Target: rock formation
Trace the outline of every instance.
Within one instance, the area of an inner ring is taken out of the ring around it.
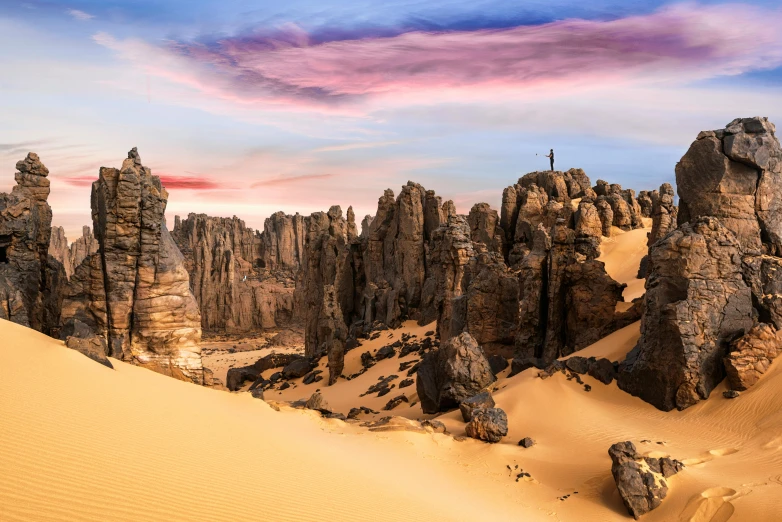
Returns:
[[[203,330],[215,332],[240,333],[291,325],[294,321],[294,298],[295,274],[300,265],[304,238],[304,220],[300,215],[291,216],[278,212],[266,220],[264,231],[261,235],[246,226],[239,218],[219,218],[198,214],[191,214],[183,221],[177,216],[172,236],[182,252],[190,278],[191,288],[200,306]]]
[[[68,279],[72,276],[75,269],[88,256],[98,251],[98,243],[92,234],[89,226],[84,226],[81,237],[69,245],[63,227],[52,227],[51,241],[49,247],[49,255],[62,264]]]
[[[51,237],[52,211],[47,201],[49,193],[48,171],[35,153],[29,153],[26,158],[16,164],[17,171],[15,175],[16,184],[10,193],[0,193],[0,318],[24,325],[50,335],[57,335],[62,285],[65,279],[64,267],[48,253]]]
[[[496,380],[482,349],[468,333],[464,332],[444,343],[439,348],[425,355],[418,369],[416,386],[423,413],[436,413],[458,407],[462,401],[476,395]]]
[[[75,330],[81,322],[108,342],[108,355],[172,376],[202,384],[204,379],[199,343],[201,335],[200,314],[196,301],[189,289],[189,279],[181,253],[166,229],[164,215],[168,194],[158,178],[142,165],[138,153],[134,147],[120,169],[101,167],[98,180],[92,185],[92,213],[95,235],[100,246],[99,251],[89,256],[78,266],[66,288],[62,311],[63,335]]]
[[[777,275],[777,267],[782,266],[780,237],[781,225],[779,180],[782,175],[782,149],[774,134],[774,126],[764,118],[735,119],[723,130],[701,132],[675,169],[679,194],[678,229],[656,240],[650,247],[648,274],[640,340],[620,368],[618,383],[620,387],[664,410],[683,409],[706,397],[726,375],[725,361],[732,342],[747,333],[759,320],[780,328],[782,274]],[[737,353],[728,360],[736,381],[750,359],[759,357],[758,348],[767,333],[757,328],[743,340],[733,346]],[[670,192],[664,185],[656,208],[666,215],[663,195]]]
[[[659,506],[667,495],[668,489],[667,479],[682,470],[684,466],[681,462],[666,457],[660,458],[644,457],[637,453],[636,447],[631,441],[613,444],[608,452],[612,462],[611,471],[624,504],[630,514],[636,519]]]

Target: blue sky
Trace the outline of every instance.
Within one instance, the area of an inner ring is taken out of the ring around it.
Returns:
[[[334,204],[353,205],[358,216],[374,212],[381,192],[413,180],[454,201],[463,213],[480,200],[498,206],[503,188],[527,172],[548,167],[541,155],[554,147],[558,168],[583,167],[593,181],[603,179],[642,191],[673,180],[673,167],[701,129],[721,127],[736,116],[764,115],[782,121],[782,14],[777,2],[546,1],[520,2],[442,0],[369,2],[340,0],[238,1],[30,1],[0,3],[0,114],[0,160],[8,173],[0,178],[0,190],[11,189],[14,164],[30,150],[37,151],[51,172],[54,219],[73,237],[90,221],[89,186],[102,166],[119,166],[128,149],[137,146],[145,163],[162,177],[170,192],[168,218],[189,212],[240,216],[257,229],[274,210],[307,214]]]

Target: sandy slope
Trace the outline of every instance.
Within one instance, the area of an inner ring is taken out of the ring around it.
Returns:
[[[585,376],[592,392],[559,374],[542,381],[534,369],[498,382],[494,400],[509,414],[510,434],[496,446],[442,435],[396,432],[375,434],[355,425],[320,418],[316,413],[285,408],[278,413],[248,394],[234,394],[201,388],[118,362],[111,371],[33,331],[0,320],[0,520],[450,520],[601,521],[628,520],[611,477],[607,448],[616,441],[633,440],[642,452],[657,456],[665,453],[685,461],[688,468],[671,479],[671,492],[660,508],[644,517],[644,521],[773,521],[782,519],[782,366],[777,362],[759,384],[734,400],[723,399],[719,386],[710,399],[683,412],[661,412],[640,400]],[[398,390],[382,398],[357,398],[378,376],[398,371],[399,358],[383,361],[360,378],[327,388],[323,382],[287,390],[287,398],[306,396],[319,387],[336,410],[345,411],[358,402],[377,409]],[[621,359],[638,339],[638,325],[634,323],[579,353]],[[407,331],[422,336],[431,328],[408,325],[348,354],[345,374],[358,368],[360,352],[381,347]],[[613,252],[636,252],[643,235],[637,231],[618,236]],[[464,425],[457,411],[440,416],[454,435],[463,435]],[[633,270],[617,262],[608,272],[623,283]],[[515,443],[525,435],[535,438],[538,445],[524,450]],[[416,406],[393,411],[394,415],[421,416]],[[515,481],[521,468],[533,477]],[[415,387],[402,390],[414,399]],[[607,243],[603,259],[612,256]]]
[[[614,227],[610,238],[602,238],[601,247],[601,256],[597,259],[605,263],[606,272],[615,280],[628,285],[623,294],[625,301],[629,302],[645,293],[644,285],[646,280],[636,278],[641,260],[647,253],[646,241],[649,228],[636,229],[626,232]]]

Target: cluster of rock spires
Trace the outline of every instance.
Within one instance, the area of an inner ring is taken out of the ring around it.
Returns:
[[[644,192],[648,204],[643,207],[633,191],[601,181],[593,188],[583,170],[573,169],[567,172],[536,172],[525,175],[517,184],[504,190],[501,214],[484,203],[474,205],[468,216],[458,215],[452,202],[446,202],[417,183],[408,182],[397,197],[388,189],[379,200],[376,215],[365,219],[359,236],[351,208],[345,218],[339,206],[308,217],[300,284],[296,291],[303,294],[307,356],[328,355],[331,384],[341,375],[344,352],[379,324],[395,328],[408,319],[424,324],[437,320],[440,338],[444,342],[467,331],[487,354],[550,361],[586,346],[641,317],[639,305],[622,314],[615,311],[624,287],[607,276],[602,262],[597,261],[601,237],[615,226],[626,230],[643,227],[643,218],[652,215],[651,197]]]
[[[209,217],[203,214],[191,214],[184,220],[176,217],[172,236],[184,256],[192,290],[200,306],[203,330],[231,333],[243,333],[291,325],[295,320],[294,291],[296,275],[301,264],[304,246],[305,219],[297,214],[292,216],[279,212],[266,219],[262,233],[249,229],[241,219]]]
[[[782,153],[773,125],[765,118],[735,119],[722,130],[702,132],[676,167],[676,178],[680,200],[676,229],[672,221],[670,186],[661,191],[654,215],[657,226],[650,237],[646,290],[640,340],[620,368],[618,382],[620,388],[664,410],[684,409],[708,397],[713,388],[729,374],[733,389],[744,389],[754,383],[778,352],[777,330],[782,328],[782,222]]]
[[[75,268],[80,265],[85,258],[97,252],[99,247],[98,243],[93,235],[89,226],[84,226],[82,230],[82,236],[75,241],[69,244],[63,227],[54,226],[51,230],[51,239],[48,252],[51,256],[62,264],[66,275],[69,279],[73,275]]]

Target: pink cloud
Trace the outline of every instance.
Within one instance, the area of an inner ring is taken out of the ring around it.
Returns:
[[[303,175],[265,180],[253,183],[250,188],[266,187],[271,186],[281,186],[308,181],[323,179],[332,178],[334,174],[311,174],[307,175]]]
[[[438,32],[412,32],[391,37],[359,39],[312,44],[306,35],[272,41],[267,37],[240,36],[222,39],[210,45],[188,42],[171,42],[165,50],[149,48],[139,41],[118,41],[107,35],[97,35],[95,40],[122,53],[125,57],[143,61],[147,70],[181,84],[236,103],[288,103],[310,105],[343,105],[377,96],[413,98],[425,92],[428,102],[448,91],[491,92],[500,89],[511,90],[588,87],[630,83],[671,82],[679,84],[701,79],[782,65],[782,34],[778,31],[757,31],[756,27],[773,27],[782,24],[782,13],[743,5],[708,6],[684,3],[652,14],[609,21],[566,20],[542,25],[493,30]]]
[[[163,185],[167,189],[204,190],[213,190],[221,188],[221,185],[212,180],[201,177],[189,176],[174,176],[162,173],[159,176]],[[69,185],[77,187],[82,187],[91,186],[93,182],[97,180],[97,175],[84,175],[78,176],[64,177],[63,181]]]

